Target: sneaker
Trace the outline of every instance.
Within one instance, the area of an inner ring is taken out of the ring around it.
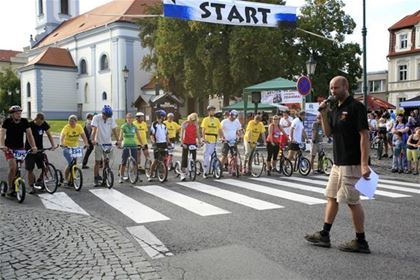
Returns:
[[[355,239],[338,246],[338,249],[345,252],[366,253],[367,254],[371,253],[369,247],[368,242],[364,241],[365,242],[360,242]]]
[[[83,164],[82,169],[89,169],[89,166],[85,165],[84,166]]]
[[[401,169],[397,172],[401,174],[402,172],[403,174],[403,170]]]
[[[329,235],[325,236],[323,236],[319,233],[321,232],[316,232],[313,234],[306,234],[304,238],[309,242],[316,246],[328,248],[331,247],[330,239]]]
[[[123,176],[122,179],[122,180],[127,181],[128,179],[128,177],[127,176]]]
[[[120,184],[124,183],[124,181],[120,176],[119,182]]]
[[[204,171],[203,174],[203,178],[206,179],[208,178],[208,173],[207,175]]]
[[[34,186],[29,186],[29,190],[28,193],[31,194],[35,194],[35,190]]]
[[[152,177],[149,177],[147,181],[150,182],[152,182],[153,178],[152,180]]]
[[[94,178],[94,182],[95,186],[97,186],[101,185],[102,181],[102,177],[101,176],[97,176]]]
[[[185,181],[186,177],[186,176],[183,172],[180,176],[180,180],[182,181]]]

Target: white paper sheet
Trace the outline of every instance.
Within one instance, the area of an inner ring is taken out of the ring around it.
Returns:
[[[366,196],[370,199],[373,199],[378,183],[379,177],[377,173],[376,173],[370,168],[371,173],[369,179],[370,180],[367,180],[363,177],[361,177],[357,183],[356,182],[355,188],[362,194]]]

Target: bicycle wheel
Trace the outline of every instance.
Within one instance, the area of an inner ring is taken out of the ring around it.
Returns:
[[[302,156],[299,160],[298,158],[298,170],[301,175],[305,176],[309,175],[310,171],[311,171],[311,167],[310,162],[307,158],[303,157]]]
[[[135,184],[137,182],[139,174],[138,173],[138,168],[137,163],[131,156],[128,160],[126,168],[128,170],[126,170],[128,178],[131,184]]]
[[[292,162],[288,159],[287,158],[283,158],[279,161],[280,163],[280,172],[287,177],[288,177],[292,176],[293,172],[293,166]]]
[[[24,201],[26,192],[25,183],[22,178],[18,178],[16,182],[15,180],[15,187],[16,197],[18,202],[21,203]]]
[[[262,155],[260,159],[260,157],[259,153],[255,153],[254,156],[255,157],[259,157],[257,161],[255,158],[252,160],[253,164],[251,166],[251,175],[254,177],[260,177],[265,169],[266,169],[266,163],[264,162],[264,158]]]
[[[149,178],[153,177],[152,176],[151,171],[151,160],[146,159],[145,162],[144,168],[146,177]]]
[[[160,161],[158,161],[156,165],[156,171],[159,182],[163,183],[164,182],[167,180],[168,171],[167,167],[164,162]]]
[[[6,193],[8,188],[7,183],[8,182],[2,181],[0,183],[0,192],[1,196],[5,196]]]
[[[176,177],[179,177],[181,173],[181,165],[180,161],[176,161],[174,167],[174,172]]]
[[[111,169],[112,168],[106,167],[103,170],[103,185],[105,185],[109,189],[113,187],[114,181],[114,175]]]
[[[323,172],[327,175],[331,175],[330,174],[333,164],[332,160],[326,157],[325,156],[322,162],[322,167],[321,167]]]
[[[223,171],[222,170],[222,165],[219,159],[214,159],[213,164],[213,175],[216,179],[220,179],[222,176]]]
[[[72,182],[74,187],[76,191],[80,191],[81,187],[82,189],[83,181],[83,175],[81,169],[75,165],[75,166],[72,167]]]
[[[195,161],[194,160],[190,160],[189,163],[190,167],[189,165],[189,177],[191,181],[195,181],[197,174]]]
[[[198,176],[202,174],[204,172],[203,167],[201,161],[197,160],[195,162],[196,169],[196,173]]]
[[[53,165],[49,163],[50,164],[46,165],[44,170],[43,171],[43,184],[45,188],[48,193],[52,194],[57,190],[58,184],[57,170],[56,169]]]

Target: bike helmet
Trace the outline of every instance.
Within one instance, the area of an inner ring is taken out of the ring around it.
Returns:
[[[239,112],[235,110],[231,110],[229,114],[231,115],[229,116],[237,117],[239,113],[237,113]]]
[[[144,113],[142,112],[137,112],[136,115],[136,117],[144,117]]]
[[[160,109],[161,110],[157,110],[155,113],[156,117],[160,118],[161,117],[166,117],[166,112],[164,110]]]
[[[213,110],[217,109],[214,107],[216,106],[210,105],[208,106],[207,107],[207,111]]]
[[[22,112],[22,108],[18,105],[14,105],[9,108],[9,113]]]
[[[107,105],[104,105],[103,109],[102,110],[102,114],[103,114],[108,117],[112,117],[113,113],[111,106]]]
[[[172,113],[168,113],[167,115],[168,119],[170,117],[174,117],[174,114]]]

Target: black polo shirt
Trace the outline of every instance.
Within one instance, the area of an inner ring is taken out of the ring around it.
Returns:
[[[329,115],[329,123],[331,128],[333,139],[333,145],[334,163],[337,165],[361,165],[360,136],[359,132],[365,129],[368,130],[367,112],[365,106],[351,96],[350,96],[340,105],[333,108]]]

